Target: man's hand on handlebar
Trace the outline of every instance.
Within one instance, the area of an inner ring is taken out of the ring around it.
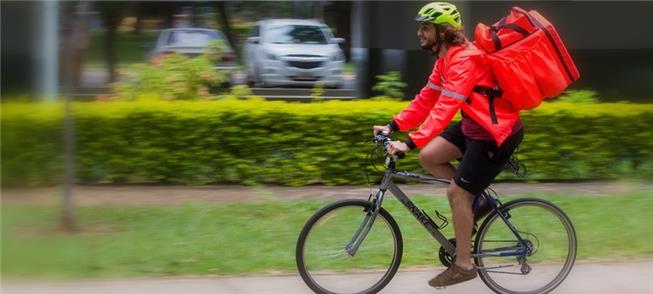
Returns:
[[[373,126],[373,133],[374,135],[378,135],[379,133],[383,133],[387,136],[390,136],[388,135],[392,134],[392,129],[388,126],[387,125],[381,126],[375,125],[377,126]]]
[[[388,146],[388,153],[394,156],[397,156],[400,152],[405,154],[409,152],[410,148],[403,142],[399,141],[392,141]]]
[[[379,141],[378,135],[385,144],[386,152],[392,156],[398,158],[403,158],[407,152],[411,150],[409,146],[403,142],[399,141],[390,141],[389,137],[392,133],[392,130],[389,125],[381,126],[377,126],[379,125],[373,127],[374,134]]]

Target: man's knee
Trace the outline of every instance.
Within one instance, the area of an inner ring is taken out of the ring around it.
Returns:
[[[419,162],[422,167],[425,167],[438,168],[447,164],[448,164],[448,161],[442,162],[439,160],[437,154],[433,154],[427,151],[423,151],[419,153]]]
[[[458,198],[457,197],[457,190],[455,184],[455,183],[452,178],[452,181],[450,185],[448,186],[447,191],[447,196],[451,204],[452,203]]]
[[[424,151],[423,151],[419,153],[419,162],[421,166],[427,166],[431,165],[431,161],[430,163],[429,158],[430,160],[428,152]]]

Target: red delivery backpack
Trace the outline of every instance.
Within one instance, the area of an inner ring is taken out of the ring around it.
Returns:
[[[498,82],[500,89],[498,96],[509,100],[517,110],[530,109],[537,107],[544,99],[556,97],[574,81],[579,79],[580,74],[560,37],[551,23],[534,10],[526,11],[517,7],[513,7],[509,14],[490,27],[480,22],[475,29],[475,44],[485,51],[488,62]]]

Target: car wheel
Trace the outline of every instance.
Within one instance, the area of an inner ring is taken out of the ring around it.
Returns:
[[[255,82],[252,77],[248,76],[246,80],[246,83],[249,88],[251,88],[255,87]]]
[[[260,75],[260,71],[258,66],[255,67],[254,78],[253,87],[263,88],[267,87],[266,83]]]
[[[248,87],[252,88],[254,85],[254,76],[249,68],[250,68],[249,66],[245,66],[245,83]]]

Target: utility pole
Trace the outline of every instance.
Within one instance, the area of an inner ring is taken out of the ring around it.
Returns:
[[[59,26],[58,17],[59,5],[57,0],[45,0],[41,5],[41,27],[39,31],[41,32],[41,41],[37,49],[40,60],[36,72],[40,71],[39,76],[39,80],[40,96],[48,100],[53,100],[57,99],[58,91],[58,55],[59,41],[58,36]]]
[[[72,187],[74,183],[74,137],[74,121],[72,115],[71,105],[75,81],[75,70],[74,66],[75,54],[78,54],[76,47],[82,37],[82,32],[85,28],[86,24],[86,18],[88,14],[88,2],[84,1],[80,1],[74,10],[74,18],[71,33],[66,44],[64,44],[66,51],[65,57],[66,75],[66,95],[64,121],[63,143],[64,147],[64,174],[63,193],[61,209],[60,222],[63,229],[68,232],[74,232],[78,230],[74,209]]]

